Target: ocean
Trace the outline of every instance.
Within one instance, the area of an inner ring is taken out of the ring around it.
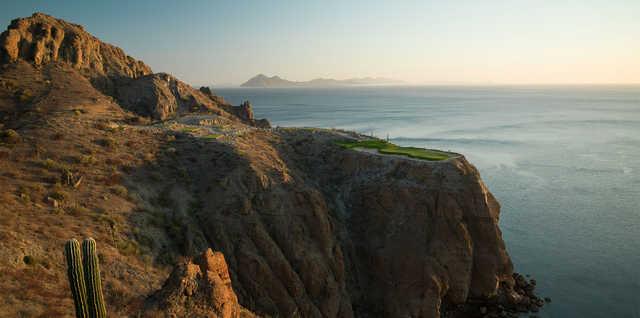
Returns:
[[[348,129],[389,139],[396,144],[450,150],[464,154],[479,170],[483,179],[502,206],[500,224],[507,247],[517,271],[537,278],[539,295],[553,299],[537,316],[546,317],[640,317],[640,86],[409,86],[405,87],[373,87],[268,89],[238,88],[218,89],[213,91],[236,105],[245,100],[251,101],[257,118],[268,118],[274,126],[305,126]]]

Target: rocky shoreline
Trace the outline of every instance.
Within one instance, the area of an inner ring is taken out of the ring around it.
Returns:
[[[535,293],[537,282],[534,278],[527,279],[528,275],[524,275],[517,273],[513,273],[514,285],[510,286],[506,285],[502,286],[497,296],[493,298],[480,300],[470,299],[464,304],[444,308],[442,318],[482,317],[483,318],[513,318],[518,317],[522,314],[531,313],[530,317],[539,317],[536,315],[546,303],[550,303],[551,299],[547,297],[542,298]]]

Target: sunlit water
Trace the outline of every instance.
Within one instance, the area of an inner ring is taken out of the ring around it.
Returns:
[[[387,133],[396,144],[445,149],[463,153],[480,171],[483,178],[502,205],[501,224],[503,235],[517,271],[537,278],[539,294],[552,297],[552,302],[540,313],[540,317],[640,317],[640,86],[571,86],[567,87],[374,87],[318,89],[219,89],[215,91],[236,105],[246,99],[252,102],[256,116],[268,118],[275,126],[308,126],[349,129],[386,138]]]

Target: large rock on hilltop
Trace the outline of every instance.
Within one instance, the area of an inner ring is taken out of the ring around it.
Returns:
[[[162,120],[184,113],[206,110],[211,111],[219,115],[223,115],[222,107],[228,107],[228,105],[220,103],[221,99],[217,100],[208,96],[170,75],[165,73],[157,73],[134,79],[123,79],[118,82],[116,93],[117,98],[122,105],[131,110],[139,114]]]
[[[42,13],[35,13],[30,17],[16,19],[12,21],[7,30],[0,35],[0,62],[13,62],[20,59],[39,65],[57,61],[69,63],[92,77],[104,76],[115,77],[128,77],[133,78],[149,74],[151,70],[147,65],[125,54],[123,50],[119,48],[101,41],[84,30],[82,26],[64,21]]]

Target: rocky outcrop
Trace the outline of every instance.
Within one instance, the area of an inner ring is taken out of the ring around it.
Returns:
[[[261,128],[271,128],[269,121],[266,119],[255,119],[254,116],[252,107],[249,101],[245,101],[238,106],[234,106],[229,110],[233,113],[238,117],[244,121],[250,123],[254,126]]]
[[[266,119],[254,119],[253,109],[249,101],[245,101],[238,106],[232,106],[227,103],[220,97],[214,94],[209,87],[200,87],[199,91],[215,102],[221,105],[224,105],[226,111],[233,114],[239,118],[244,122],[256,127],[263,128],[271,128],[270,122]]]
[[[5,32],[0,35],[0,63],[11,63],[19,60],[31,63],[37,67],[52,63],[62,63],[70,65],[91,81],[93,86],[102,92],[115,98],[122,106],[140,115],[160,120],[174,117],[187,112],[209,112],[233,119],[234,116],[246,124],[263,127],[270,127],[267,120],[255,120],[250,107],[241,106],[235,107],[230,105],[210,91],[198,90],[168,74],[161,73],[153,74],[151,68],[144,63],[125,54],[122,49],[101,41],[84,30],[82,26],[64,21],[42,13],[34,13],[32,16],[13,20]]]
[[[121,104],[131,110],[139,114],[161,120],[177,116],[177,115],[189,112],[210,111],[219,115],[223,115],[221,108],[228,106],[224,104],[218,104],[219,100],[212,98],[208,96],[170,75],[165,73],[158,73],[134,79],[122,79],[118,83],[115,95]]]
[[[112,45],[102,42],[88,33],[81,26],[58,19],[42,13],[35,13],[30,17],[16,19],[12,21],[7,30],[0,35],[0,62],[11,62],[21,59],[40,65],[52,62],[66,62],[92,76],[127,77],[133,78],[149,74],[151,70],[147,65],[125,54],[123,50]]]
[[[156,293],[149,299],[145,313],[145,317],[196,317],[219,318],[253,318],[254,314],[240,306],[236,295],[233,290],[226,261],[222,253],[207,249],[203,254],[192,261],[187,261],[181,264],[173,271],[161,290]]]
[[[190,112],[208,112],[227,117],[233,116],[248,125],[269,129],[270,125],[266,119],[255,120],[250,102],[245,102],[238,106],[233,106],[225,102],[223,98],[213,94],[209,88],[202,87],[198,90],[166,73],[157,73],[133,79],[120,79],[117,83],[115,95],[119,102],[128,109],[145,116],[160,120],[171,118]]]
[[[245,101],[240,105],[239,105],[236,112],[238,117],[239,117],[245,120],[254,120],[254,117],[251,105],[249,101]]]

